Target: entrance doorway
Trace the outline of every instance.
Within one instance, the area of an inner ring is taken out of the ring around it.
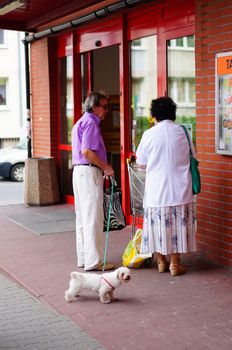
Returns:
[[[87,93],[91,91],[103,92],[109,97],[108,110],[105,120],[101,122],[102,133],[106,148],[108,162],[111,163],[115,173],[115,178],[119,187],[121,186],[120,142],[120,90],[119,67],[119,45],[113,45],[81,53],[80,57],[81,84],[77,84],[81,89],[81,94],[82,110]],[[60,142],[59,146],[60,176],[61,193],[62,197],[66,202],[73,203],[72,174],[71,130],[74,124],[81,116],[81,111],[74,114],[74,102],[73,91],[74,87],[73,60],[72,54],[66,56],[60,57],[59,63],[60,79],[60,112],[59,135]]]
[[[114,22],[104,19],[104,25],[93,23],[80,29],[72,35],[67,35],[59,39],[59,48],[58,52],[60,60],[59,74],[60,78],[60,121],[59,126],[60,142],[59,146],[61,177],[61,191],[64,200],[69,202],[73,201],[72,186],[71,141],[70,137],[72,125],[81,117],[83,104],[87,94],[91,91],[103,92],[109,96],[109,110],[104,121],[101,122],[102,133],[108,154],[108,160],[113,166],[117,183],[122,189],[122,202],[124,211],[129,222],[130,218],[129,184],[126,160],[132,152],[136,152],[137,147],[144,131],[154,125],[149,111],[151,99],[165,95],[170,95],[178,103],[179,121],[188,127],[195,142],[195,97],[194,36],[194,27],[192,23],[176,29],[176,18],[173,19],[173,29],[169,30],[169,21],[166,27],[158,28],[150,22],[150,11],[144,12],[144,16],[137,15],[126,22],[122,21],[119,16]],[[153,13],[151,22],[154,23]]]
[[[103,92],[109,97],[108,106],[108,111],[105,120],[101,122],[101,129],[107,152],[107,158],[109,163],[111,163],[115,172],[115,178],[119,187],[121,183],[120,146],[120,91],[119,68],[119,45],[113,45],[81,54],[81,64],[82,86],[82,103],[84,103],[85,98],[89,91]]]

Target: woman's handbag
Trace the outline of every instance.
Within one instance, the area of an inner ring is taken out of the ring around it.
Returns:
[[[140,253],[140,249],[141,241],[142,230],[138,229],[135,233],[134,237],[130,240],[126,248],[122,257],[123,266],[125,266],[131,268],[138,268],[148,259],[152,257],[152,254],[148,253],[149,254],[144,254]]]
[[[192,177],[192,188],[193,194],[197,194],[200,193],[201,189],[201,182],[199,168],[198,169],[199,162],[195,157],[194,159],[192,152],[189,137],[188,133],[185,127],[186,126],[181,125],[183,128],[185,132],[189,145],[189,149],[190,165],[190,169]]]
[[[113,185],[113,192],[112,189],[112,181],[111,179],[107,177],[104,181],[104,200],[103,204],[104,212],[104,231],[107,231],[108,215],[110,215],[109,231],[115,230],[119,230],[123,229],[126,225],[126,222],[124,214],[122,209],[121,202],[121,190],[116,187],[114,187],[114,182]],[[110,201],[111,203],[111,209],[109,214],[110,205]]]

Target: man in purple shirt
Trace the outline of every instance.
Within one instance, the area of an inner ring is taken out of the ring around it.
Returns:
[[[75,202],[76,222],[76,240],[77,262],[78,267],[83,267],[86,271],[95,270],[102,270],[104,245],[103,222],[104,218],[103,209],[103,174],[106,176],[113,176],[114,172],[111,166],[107,164],[107,156],[105,147],[100,128],[100,123],[105,117],[107,109],[107,99],[105,95],[93,92],[87,96],[84,107],[85,111],[84,115],[80,118],[74,126],[72,132],[72,162],[74,166],[73,175],[73,186]],[[113,269],[115,267],[108,262],[105,266],[105,270]]]

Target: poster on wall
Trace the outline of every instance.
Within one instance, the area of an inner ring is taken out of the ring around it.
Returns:
[[[228,155],[232,155],[232,52],[216,54],[216,109],[215,113],[216,117],[216,153]]]

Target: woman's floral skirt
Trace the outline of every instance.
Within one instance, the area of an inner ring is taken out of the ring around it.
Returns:
[[[167,255],[173,253],[187,253],[196,251],[195,217],[193,202],[175,206],[145,208],[144,213],[144,217],[143,232],[141,246],[141,253],[160,253],[163,255]]]

